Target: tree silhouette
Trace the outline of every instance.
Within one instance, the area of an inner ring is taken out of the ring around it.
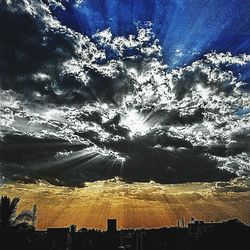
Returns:
[[[2,196],[0,202],[0,230],[3,232],[18,231],[22,231],[31,230],[35,228],[36,217],[36,213],[37,209],[35,204],[32,210],[24,210],[17,214],[18,202],[19,204],[20,198],[16,197],[11,200],[8,196]]]

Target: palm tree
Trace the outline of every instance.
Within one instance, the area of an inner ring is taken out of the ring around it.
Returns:
[[[17,209],[20,198],[16,197],[11,200],[8,196],[2,196],[0,202],[0,230],[3,231],[22,231],[31,230],[35,228],[36,215],[37,209],[35,204],[32,209],[33,210],[25,210],[17,214]]]

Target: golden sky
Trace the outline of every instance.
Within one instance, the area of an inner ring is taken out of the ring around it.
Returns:
[[[176,225],[182,215],[187,222],[192,217],[208,221],[218,221],[230,218],[237,217],[246,223],[250,223],[250,182],[237,179],[231,182],[207,183],[192,183],[172,185],[163,185],[152,182],[148,183],[136,183],[128,184],[116,179],[105,181],[99,181],[91,183],[87,183],[85,188],[73,188],[52,186],[45,183],[33,184],[6,184],[0,187],[0,195],[4,194],[13,197],[17,196],[21,198],[20,209],[26,209],[31,208],[33,204],[37,204],[38,208],[38,213],[37,228],[42,229],[49,227],[57,227],[68,226],[75,223],[79,228],[83,227],[100,229],[105,230],[107,218],[117,218],[119,227],[122,228],[149,228]]]

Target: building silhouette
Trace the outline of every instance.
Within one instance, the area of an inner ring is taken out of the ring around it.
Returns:
[[[47,243],[48,249],[63,250],[70,250],[71,240],[71,235],[70,228],[48,228],[47,231]]]
[[[117,220],[115,219],[108,219],[107,222],[107,232],[111,233],[115,233],[117,230]]]
[[[117,230],[117,219],[107,219],[107,230],[103,231],[83,228],[78,231],[75,225],[63,228],[48,228],[44,231],[39,230],[35,231],[30,239],[30,246],[24,248],[20,247],[14,249],[37,250],[100,250],[104,249],[111,250],[123,249],[134,250],[191,250],[214,249],[245,249],[241,247],[248,243],[250,236],[250,227],[242,223],[236,219],[226,221],[218,223],[210,222],[206,222],[192,218],[190,222],[185,225],[183,223],[184,219],[180,220],[178,226],[174,227],[154,229],[137,229]],[[12,234],[13,241],[18,239],[15,234]],[[5,249],[12,250],[12,248],[3,248]],[[0,242],[0,250],[2,247]]]
[[[201,220],[196,220],[193,218],[192,217],[190,223],[188,223],[188,229],[189,235],[194,237],[197,238],[204,234],[210,229],[221,224],[222,223],[210,222],[205,222]]]
[[[178,227],[180,228],[184,228],[185,226],[185,222],[184,217],[181,217],[178,222]]]

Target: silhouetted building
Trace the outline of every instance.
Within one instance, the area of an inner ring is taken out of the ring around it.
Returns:
[[[179,227],[164,228],[156,229],[139,229],[117,230],[117,219],[107,219],[107,232],[84,228],[77,230],[75,224],[68,228],[48,228],[47,231],[34,231],[30,248],[26,247],[21,249],[34,250],[100,250],[104,249],[113,250],[121,249],[138,250],[164,250],[168,249],[175,250],[191,250],[212,249],[245,249],[243,246],[247,244],[250,236],[250,227],[242,223],[236,219],[217,223],[213,222],[208,223],[200,220],[196,220],[192,218],[187,227],[182,227],[184,224],[184,219],[179,220]],[[19,243],[17,236],[13,235],[14,239]],[[18,248],[7,249],[20,249]]]
[[[209,223],[202,221],[196,220],[193,218],[191,218],[191,222],[189,223],[188,224],[188,231],[190,236],[193,236],[197,238],[207,232],[207,230],[217,225],[221,224],[222,223],[208,222]]]
[[[143,232],[141,231],[139,232],[137,232],[136,235],[136,250],[143,250]]]
[[[47,231],[47,243],[48,249],[55,250],[70,250],[71,240],[70,228],[48,228]]]
[[[184,228],[185,226],[185,221],[183,217],[181,217],[178,222],[178,228]]]
[[[107,232],[111,233],[115,233],[117,230],[117,220],[115,219],[108,219],[107,222]]]
[[[189,223],[188,224],[188,229],[190,236],[193,236],[198,237],[204,233],[205,233],[206,229],[205,231],[205,225],[204,221],[193,220],[195,219],[193,218],[191,218],[191,222]]]

